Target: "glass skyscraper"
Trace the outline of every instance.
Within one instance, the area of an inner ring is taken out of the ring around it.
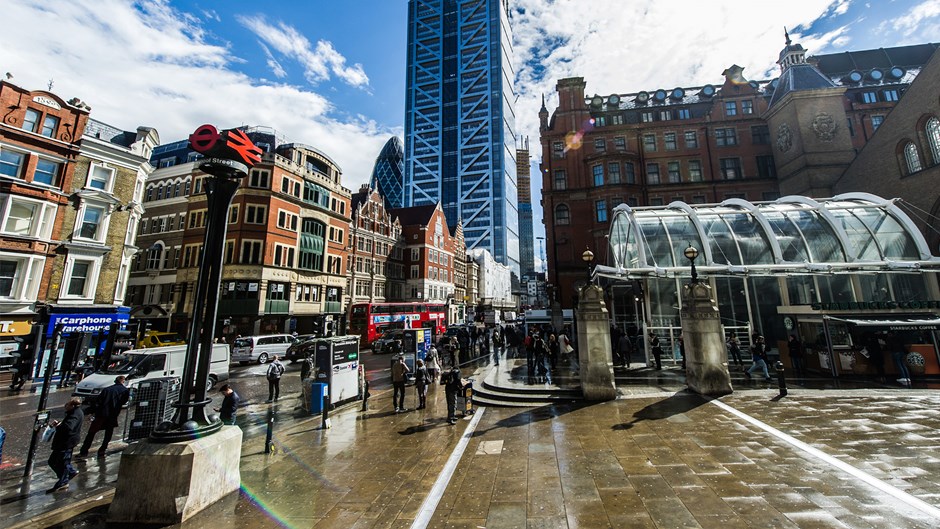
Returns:
[[[440,203],[451,228],[461,219],[468,249],[488,249],[498,261],[509,266],[519,276],[519,226],[516,183],[514,102],[511,35],[508,0],[409,0],[405,136],[405,206]]]
[[[385,198],[387,208],[400,208],[404,206],[403,186],[404,180],[403,173],[404,167],[402,143],[397,136],[393,136],[387,141],[375,162],[369,187],[378,191]]]

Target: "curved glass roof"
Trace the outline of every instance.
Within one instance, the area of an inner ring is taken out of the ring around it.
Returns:
[[[784,197],[772,202],[755,204],[739,199],[730,199],[716,205],[692,205],[682,202],[674,202],[665,207],[634,208],[621,204],[615,208],[608,237],[610,246],[608,266],[597,266],[596,273],[609,276],[687,275],[690,269],[684,250],[691,244],[700,251],[695,265],[698,270],[715,275],[748,273],[769,275],[869,270],[912,270],[924,268],[940,268],[940,257],[932,256],[925,239],[910,218],[891,201],[867,193],[850,193],[819,201],[801,196]]]

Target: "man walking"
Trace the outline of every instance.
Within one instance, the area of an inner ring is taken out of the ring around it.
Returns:
[[[72,467],[71,462],[73,449],[79,442],[82,423],[85,415],[81,409],[82,400],[77,397],[73,397],[65,405],[65,416],[61,423],[54,420],[49,424],[55,428],[55,433],[52,440],[52,452],[48,460],[49,465],[57,475],[57,480],[53,487],[47,490],[46,494],[63,491],[68,489],[70,479],[74,478],[79,472]]]
[[[459,392],[463,387],[463,382],[461,378],[459,369],[455,367],[448,372],[444,374],[441,381],[444,384],[448,415],[447,419],[449,424],[453,425],[456,424],[456,399]]]
[[[405,362],[404,356],[399,356],[397,362],[394,363],[391,369],[393,388],[394,388],[393,401],[396,413],[405,411],[404,405],[406,376],[410,371]]]
[[[749,370],[745,372],[745,375],[749,380],[756,371],[762,370],[766,381],[770,381],[771,379],[768,371],[766,345],[763,336],[757,335],[754,342],[751,347],[751,351],[753,363]]]
[[[87,457],[95,436],[103,428],[105,432],[102,443],[98,450],[98,458],[104,458],[109,444],[113,436],[114,428],[118,426],[118,417],[122,409],[128,401],[130,391],[125,385],[126,376],[117,376],[114,380],[114,384],[104,389],[95,399],[92,410],[94,416],[79,453],[80,458]]]
[[[275,355],[267,370],[266,375],[269,385],[269,396],[267,402],[277,401],[279,397],[279,384],[285,368],[279,360],[279,357]]]
[[[223,400],[221,406],[214,409],[220,413],[220,418],[224,425],[235,425],[236,412],[240,404],[240,398],[236,392],[227,384],[225,384],[218,390],[223,396]]]
[[[662,354],[662,350],[660,338],[654,332],[650,331],[649,334],[649,340],[650,350],[654,357],[655,363],[655,370],[661,370],[662,368],[661,360]]]

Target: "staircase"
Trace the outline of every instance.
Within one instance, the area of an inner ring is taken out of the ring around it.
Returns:
[[[473,383],[473,403],[478,406],[521,407],[536,407],[582,400],[581,388],[570,383],[570,379],[559,381],[561,385],[543,382],[528,383],[525,375],[527,370],[524,360],[509,360],[509,365],[503,364],[490,368],[482,378],[475,379]]]

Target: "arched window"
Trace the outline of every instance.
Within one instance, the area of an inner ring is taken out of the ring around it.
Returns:
[[[570,216],[569,209],[567,205],[562,204],[556,207],[555,212],[555,223],[559,225],[570,225]]]
[[[934,165],[940,164],[940,121],[935,117],[928,120],[925,129],[927,139],[931,152],[931,158]]]
[[[913,142],[908,142],[904,147],[904,156],[908,172],[908,174],[912,174],[921,170],[922,170],[922,165],[916,146]]]
[[[163,252],[163,246],[158,243],[152,246],[149,250],[148,254],[147,269],[150,270],[156,270],[160,268],[161,259]]]

